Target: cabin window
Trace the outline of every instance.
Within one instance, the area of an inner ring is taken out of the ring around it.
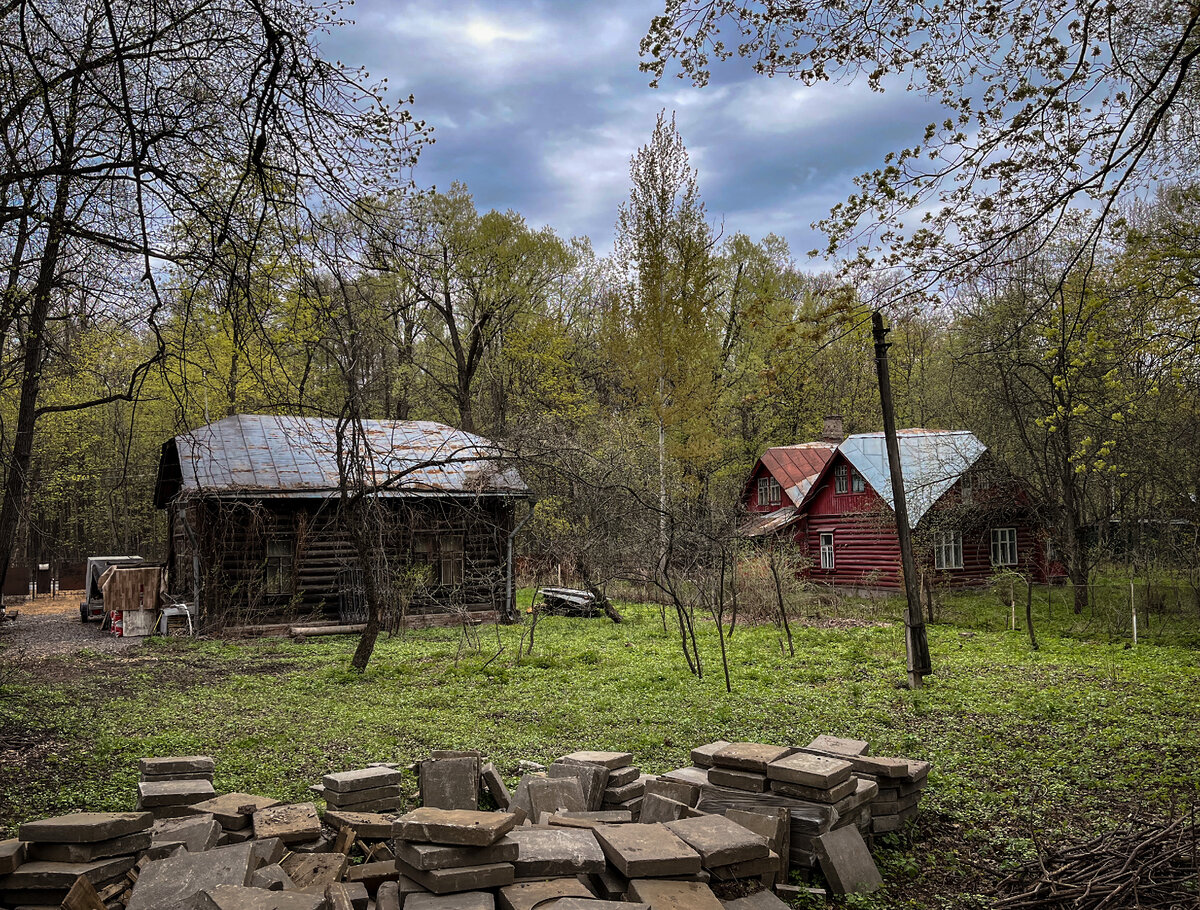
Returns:
[[[833,570],[835,566],[834,543],[834,537],[833,533],[820,533],[820,564],[822,569],[827,570]]]
[[[849,492],[849,467],[843,463],[836,466],[834,473],[835,477],[835,493],[842,494]]]
[[[865,492],[866,487],[864,478],[856,471],[851,471],[851,488],[854,493],[860,493]]]
[[[444,535],[439,541],[440,580],[442,585],[453,586],[460,586],[463,581],[463,566],[464,562],[463,541],[462,535]]]
[[[991,561],[994,566],[1013,566],[1018,564],[1017,551],[1017,534],[1015,526],[1006,528],[994,528],[991,532]]]
[[[758,481],[758,492],[757,501],[760,506],[767,505],[769,493],[769,478],[765,477],[761,477]]]
[[[769,479],[768,490],[768,502],[772,505],[777,505],[781,503],[781,486],[773,477]]]
[[[411,561],[412,565],[421,572],[421,580],[427,584],[432,584],[434,580],[433,570],[435,561],[434,538],[432,534],[424,533],[417,533],[413,535]]]
[[[968,473],[963,475],[959,482],[961,502],[965,504],[973,503],[975,499],[975,488],[974,475]]]
[[[962,542],[961,533],[955,530],[934,533],[934,544],[935,568],[940,570],[959,569],[963,568]]]
[[[292,541],[286,539],[276,538],[267,541],[265,565],[265,594],[270,595],[291,595],[294,590],[294,554]]]

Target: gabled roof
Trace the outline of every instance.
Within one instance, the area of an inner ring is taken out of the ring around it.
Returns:
[[[808,442],[794,445],[773,447],[766,450],[759,461],[779,483],[795,506],[800,504],[825,465],[832,458],[836,445],[824,442]]]
[[[235,415],[176,436],[163,446],[156,487],[155,503],[161,508],[177,495],[189,492],[231,497],[250,495],[258,497],[326,497],[339,491],[338,423],[335,419],[264,415]],[[363,421],[362,450],[372,485],[380,487],[380,495],[525,495],[528,489],[514,468],[504,466],[499,448],[488,440],[438,423],[426,421]]]
[[[943,431],[914,428],[898,431],[898,443],[910,525],[915,527],[934,505],[975,462],[987,451],[987,447],[969,431]],[[873,489],[894,510],[894,498],[883,432],[850,435],[837,448]]]

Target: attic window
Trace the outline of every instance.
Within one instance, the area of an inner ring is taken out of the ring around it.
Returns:
[[[835,493],[842,494],[849,492],[849,470],[847,465],[843,464],[838,464],[835,469]]]
[[[856,471],[851,471],[852,477],[851,481],[852,485],[852,492],[859,493],[865,492],[865,481],[861,474]]]
[[[758,496],[757,501],[760,506],[767,505],[776,505],[781,503],[781,485],[772,477],[761,477],[758,481]]]

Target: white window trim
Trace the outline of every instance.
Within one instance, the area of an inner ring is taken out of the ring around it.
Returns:
[[[775,478],[771,477],[768,484],[768,503],[771,505],[776,505],[781,503],[781,486]]]
[[[963,568],[963,557],[961,532],[957,530],[937,531],[934,536],[934,562],[936,570],[955,570]]]
[[[1018,564],[1017,543],[1017,529],[1012,527],[991,528],[991,562],[993,566],[1014,566]]]
[[[831,532],[822,532],[819,536],[820,567],[824,570],[835,570],[835,563],[834,534]]]
[[[769,497],[769,478],[765,476],[758,478],[757,489],[757,502],[759,506],[767,505]]]
[[[834,473],[835,479],[835,493],[842,494],[849,492],[849,466],[845,464],[840,464],[835,467]]]
[[[862,493],[866,491],[866,485],[865,478],[855,470],[851,470],[851,476],[850,487],[852,492],[857,493]]]

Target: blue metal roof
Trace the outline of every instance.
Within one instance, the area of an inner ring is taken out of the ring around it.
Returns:
[[[945,431],[918,429],[898,430],[898,443],[910,526],[915,527],[934,505],[973,464],[987,451],[987,447],[969,431]],[[894,500],[884,434],[880,432],[851,435],[840,444],[839,449],[873,489],[894,509]]]
[[[234,415],[177,436],[164,447],[164,467],[167,461],[166,448],[175,445],[179,466],[178,491],[221,496],[329,496],[339,490],[338,423],[335,419],[264,415]],[[367,483],[379,488],[380,495],[525,495],[528,489],[515,469],[505,465],[501,450],[486,439],[433,421],[363,421],[362,451],[369,467]],[[160,466],[160,484],[165,470]]]

